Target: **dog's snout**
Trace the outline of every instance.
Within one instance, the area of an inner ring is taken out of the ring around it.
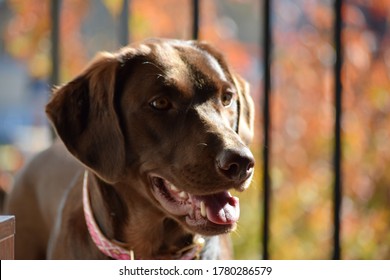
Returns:
[[[248,178],[253,172],[255,162],[254,158],[252,154],[248,148],[245,148],[237,150],[228,149],[221,152],[217,157],[216,161],[217,167],[220,173],[221,173],[226,177],[231,180],[238,181],[242,181]]]

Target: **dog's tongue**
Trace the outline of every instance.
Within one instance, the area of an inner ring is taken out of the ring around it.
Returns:
[[[228,191],[206,196],[201,196],[197,197],[199,200],[204,202],[206,207],[207,215],[208,220],[216,224],[223,224],[221,225],[234,224],[239,218],[240,212],[239,203],[239,199],[230,195]]]

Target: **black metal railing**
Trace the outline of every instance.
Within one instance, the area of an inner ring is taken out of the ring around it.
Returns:
[[[59,81],[60,71],[59,73],[60,67],[60,60],[59,56],[60,50],[59,44],[60,36],[60,10],[61,0],[52,0],[50,9],[51,29],[51,61],[52,65],[51,70],[50,83],[53,87],[53,85],[58,85]]]
[[[271,203],[272,199],[271,194],[270,162],[271,140],[271,114],[270,110],[271,106],[271,75],[272,53],[272,0],[264,0],[263,5],[263,41],[262,39],[264,63],[263,64],[264,77],[263,84],[263,101],[262,105],[263,111],[263,198],[263,216],[262,235],[263,259],[270,259],[269,245],[270,243],[270,219]],[[342,104],[342,85],[341,81],[342,59],[342,42],[341,38],[342,32],[342,8],[343,0],[335,0],[333,8],[334,16],[334,44],[336,60],[334,66],[334,86],[335,121],[334,130],[333,171],[334,176],[333,195],[333,226],[331,230],[333,231],[333,248],[332,259],[341,259],[341,245],[340,241],[341,229],[341,225],[340,218],[341,214],[342,192],[342,174],[341,169],[342,165],[341,130]]]
[[[200,15],[200,0],[192,0],[192,20],[193,18],[192,25],[192,39],[196,40],[199,39],[199,27],[200,25],[199,21]]]
[[[131,6],[130,5],[131,0],[123,0],[122,7],[119,19],[119,27],[118,25],[119,32],[118,37],[119,37],[118,41],[121,46],[125,46],[129,43],[130,39],[129,24],[128,25],[129,17],[129,11]]]
[[[341,130],[342,104],[342,91],[341,74],[343,58],[342,57],[342,8],[343,0],[335,0],[334,7],[334,37],[336,61],[334,67],[334,83],[335,115],[334,138],[334,176],[333,217],[333,259],[341,259],[341,248],[340,241],[341,225],[340,218],[341,214],[342,192],[342,174],[341,170],[342,158],[341,137],[342,139]]]
[[[263,213],[262,236],[262,246],[263,250],[262,257],[266,260],[270,258],[269,250],[270,238],[270,220],[271,188],[270,165],[271,139],[271,114],[270,110],[271,94],[271,74],[272,52],[272,37],[271,12],[272,14],[271,0],[264,0],[263,11],[263,26],[262,30],[263,36],[263,42],[259,43],[263,45],[263,59],[264,57],[263,66],[264,75],[263,86],[263,102],[262,106],[263,112],[263,168]]]
[[[261,202],[263,206],[262,217],[263,222],[261,227],[262,239],[262,259],[271,259],[270,248],[270,217],[272,197],[271,193],[272,187],[272,183],[270,173],[271,161],[270,163],[271,141],[271,117],[272,115],[270,111],[272,99],[271,69],[272,61],[272,0],[263,0],[262,11],[262,28],[259,29],[263,35],[262,41],[259,43],[262,47],[263,67],[264,74],[263,85],[263,97],[261,107],[263,111],[263,127],[262,125],[263,139],[262,147],[263,155],[263,177],[262,186],[263,190]],[[340,220],[342,196],[342,150],[341,146],[342,88],[341,78],[342,60],[342,42],[341,38],[342,32],[342,8],[343,0],[335,0],[333,8],[334,10],[334,45],[336,58],[334,68],[334,95],[335,113],[333,163],[334,184],[333,189],[333,226],[331,230],[333,231],[333,248],[332,259],[341,259],[341,246],[340,242],[341,224]],[[59,81],[59,71],[60,67],[59,52],[59,24],[61,0],[51,0],[52,37],[52,72],[50,80],[52,85],[57,85]],[[118,40],[121,45],[126,45],[130,40],[128,25],[130,0],[125,0],[123,3],[123,9],[120,16],[119,33]],[[200,21],[200,0],[191,0],[192,14],[192,39],[199,39]]]

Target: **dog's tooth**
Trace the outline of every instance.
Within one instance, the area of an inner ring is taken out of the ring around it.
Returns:
[[[171,190],[175,192],[179,192],[179,189],[174,186],[173,184],[169,183],[168,182],[168,186]]]
[[[201,215],[206,218],[207,217],[207,213],[206,208],[204,201],[201,201],[200,205]]]
[[[183,191],[182,190],[179,194],[179,197],[183,199],[188,199],[188,197],[189,197],[187,193]]]

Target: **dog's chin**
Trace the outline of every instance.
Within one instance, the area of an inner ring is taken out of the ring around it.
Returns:
[[[163,209],[183,224],[187,228],[193,232],[207,236],[227,233],[235,229],[239,218],[240,210],[238,198],[233,196],[227,191],[223,191],[212,194],[202,195],[195,195],[184,191],[174,185],[162,177],[157,175],[149,175],[153,195],[160,204]]]

